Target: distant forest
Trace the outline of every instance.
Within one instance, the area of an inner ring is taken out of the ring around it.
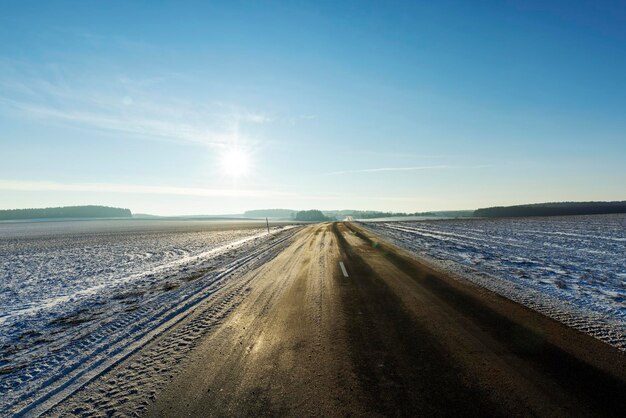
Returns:
[[[266,217],[270,218],[289,219],[293,219],[295,216],[297,211],[289,209],[259,209],[255,210],[251,210],[245,211],[243,215],[246,217],[255,218],[262,218]]]
[[[410,216],[405,213],[395,212],[369,211],[350,210],[339,210],[335,211],[323,211],[324,215],[337,219],[342,219],[346,217],[351,216],[356,219],[363,219],[382,218],[404,216]]]
[[[445,211],[423,212],[416,212],[412,213],[408,212],[394,212],[372,211],[346,210],[342,210],[340,211],[324,211],[323,213],[327,216],[333,217],[339,220],[351,215],[354,219],[392,218],[395,217],[470,217],[474,215],[472,210]]]
[[[469,210],[451,211],[423,212],[408,213],[402,212],[365,211],[355,210],[347,210],[325,211],[312,210],[297,212],[294,220],[305,220],[303,217],[307,218],[306,220],[326,221],[342,220],[349,216],[355,219],[393,218],[394,217],[469,217],[473,216],[473,211]]]
[[[423,212],[408,213],[404,212],[390,212],[378,211],[356,210],[326,210],[321,213],[330,220],[341,220],[350,216],[356,219],[388,218],[395,217],[421,216],[428,217],[469,217],[473,216],[473,210],[449,211]],[[259,209],[257,210],[251,210],[244,212],[244,217],[259,218],[265,217],[279,219],[296,219],[298,211],[290,209]]]
[[[43,208],[37,209],[22,209],[0,210],[0,220],[13,220],[36,219],[61,218],[127,218],[132,217],[132,212],[128,209],[101,206],[70,206],[66,207]]]
[[[615,201],[611,202],[568,202],[546,203],[521,205],[501,207],[494,207],[478,209],[474,212],[474,216],[479,217],[515,217],[538,216],[553,216],[576,215],[608,214],[619,213],[626,213],[626,201]]]
[[[306,210],[304,211],[300,211],[296,213],[295,218],[296,221],[314,221],[312,222],[320,221],[318,222],[327,221],[331,221],[335,218],[328,217],[323,214],[320,210]]]

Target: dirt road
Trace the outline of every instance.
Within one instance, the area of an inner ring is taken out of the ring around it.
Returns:
[[[349,415],[438,416],[620,416],[626,408],[626,357],[618,350],[476,286],[455,280],[420,264],[411,257],[350,224],[320,224],[304,229],[294,243],[268,264],[256,271],[249,296],[218,329],[199,344],[186,366],[158,396],[147,412],[152,416],[345,416]],[[343,261],[348,278],[344,275],[339,263]]]

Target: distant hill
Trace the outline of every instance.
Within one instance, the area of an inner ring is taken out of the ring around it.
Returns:
[[[350,216],[356,219],[394,218],[395,217],[469,217],[473,216],[473,210],[445,211],[423,212],[406,213],[402,212],[367,211],[355,210],[336,210],[334,211],[323,211],[324,215],[340,220]]]
[[[599,214],[626,213],[626,201],[614,201],[610,202],[565,202],[545,203],[498,207],[482,208],[474,211],[474,216],[481,217],[515,217],[538,216],[588,215]]]
[[[103,206],[91,206],[74,206],[32,209],[22,209],[0,210],[0,220],[13,220],[36,219],[63,218],[128,218],[132,217],[131,211],[127,209]]]
[[[243,213],[244,217],[257,218],[262,218],[269,217],[267,218],[288,219],[293,219],[297,211],[289,209],[260,209],[256,210],[250,210]]]

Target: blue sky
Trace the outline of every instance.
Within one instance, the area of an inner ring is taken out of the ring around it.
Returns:
[[[626,5],[622,2],[447,2],[315,2],[283,4],[279,2],[4,2],[0,19],[0,208],[55,206],[75,204],[106,204],[154,214],[237,213],[247,209],[270,207],[415,211],[470,208],[541,201],[626,199]],[[234,149],[246,157],[239,176],[224,168],[224,155]]]

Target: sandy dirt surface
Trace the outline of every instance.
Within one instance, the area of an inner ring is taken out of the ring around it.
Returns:
[[[626,408],[626,357],[619,350],[484,289],[430,269],[401,250],[350,224],[315,224],[299,232],[292,244],[270,261],[254,271],[246,278],[247,296],[216,328],[200,339],[162,389],[152,395],[145,414],[153,416],[469,416],[620,416]],[[349,277],[344,277],[339,263],[343,262]]]

